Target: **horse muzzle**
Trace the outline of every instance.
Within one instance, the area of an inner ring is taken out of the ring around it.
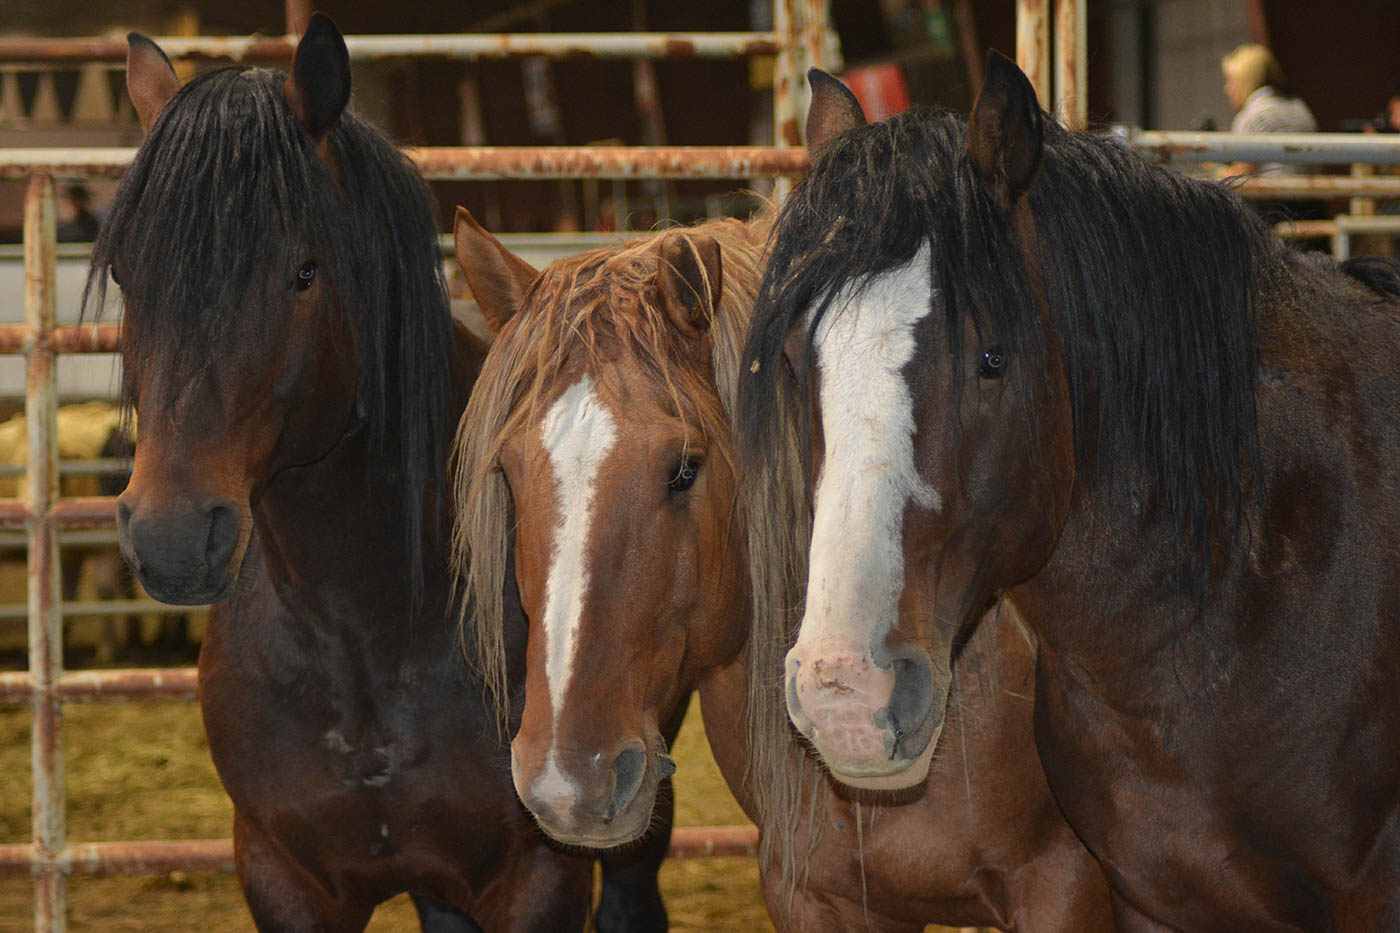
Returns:
[[[245,539],[243,532],[243,509],[231,499],[211,499],[198,502],[179,496],[160,508],[151,508],[129,493],[118,499],[117,518],[120,548],[126,560],[148,593],[162,602],[180,605],[197,605],[215,602],[227,596],[238,576]]]
[[[545,831],[560,842],[593,848],[608,848],[632,842],[644,835],[651,823],[651,816],[660,782],[674,771],[674,765],[664,752],[650,754],[643,742],[630,742],[613,756],[571,754],[552,749],[541,766],[531,769],[523,763],[514,745],[512,749],[512,774],[519,797]]]
[[[924,781],[942,728],[946,703],[933,703],[932,670],[927,654],[919,648],[902,652],[881,665],[865,650],[839,644],[806,646],[799,643],[787,656],[786,697],[790,718],[799,731],[807,737],[836,779],[859,789],[891,790],[909,787]]]

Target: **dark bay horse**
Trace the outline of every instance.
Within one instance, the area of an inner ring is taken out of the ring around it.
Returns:
[[[420,176],[385,138],[347,109],[351,78],[344,41],[329,19],[315,15],[297,49],[290,76],[254,68],[217,70],[180,87],[164,53],[143,36],[131,35],[127,83],[148,136],[124,178],[95,248],[91,285],[100,308],[109,271],[122,288],[125,401],[140,418],[133,476],[117,507],[121,546],[148,591],[169,603],[215,602],[200,658],[200,698],[213,761],[233,803],[236,868],[254,920],[264,930],[362,929],[377,903],[406,890],[413,895],[426,929],[455,931],[583,929],[591,895],[592,858],[560,849],[537,831],[510,787],[508,751],[461,655],[446,551],[451,521],[441,479],[449,440],[487,347],[451,321],[428,194]],[[661,848],[606,868],[600,929],[665,928],[654,874],[668,835],[661,831]],[[518,679],[524,633],[518,610],[508,614],[507,665]]]
[[[989,925],[1018,930],[1092,931],[1110,928],[1108,889],[1102,873],[1059,814],[1033,750],[1031,703],[1033,651],[1011,610],[994,610],[966,647],[949,741],[923,786],[896,799],[848,793],[823,775],[787,725],[780,679],[766,672],[776,644],[790,645],[794,574],[758,565],[765,599],[754,600],[744,555],[766,548],[754,532],[791,535],[801,524],[798,495],[747,503],[736,481],[730,429],[743,336],[753,304],[770,220],[726,220],[634,239],[532,270],[459,209],[456,231],[459,261],[487,320],[498,331],[458,437],[459,555],[471,557],[465,575],[483,609],[474,618],[485,657],[500,647],[502,627],[491,605],[515,578],[530,622],[523,721],[512,747],[516,787],[546,831],[565,841],[594,846],[625,844],[645,830],[669,766],[665,729],[698,688],[711,747],[737,800],[762,828],[761,870],[768,908],[778,930],[922,931],[928,922]],[[761,708],[766,721],[751,730],[749,716]]]
[[[1048,121],[1016,66],[995,55],[970,118],[918,109],[873,126],[835,80],[813,74],[818,129],[829,141],[783,211],[747,343],[740,409],[745,462],[761,477],[797,470],[768,439],[786,423],[805,427],[814,513],[807,609],[787,664],[789,713],[842,780],[920,781],[924,749],[947,731],[949,689],[966,657],[962,647],[992,594],[1009,590],[1037,637],[1035,734],[1046,774],[1066,817],[1107,871],[1121,930],[1400,930],[1400,560],[1400,306],[1380,276],[1362,275],[1373,291],[1333,267],[1288,250],[1230,190],[1152,165],[1114,140],[1069,132]]]

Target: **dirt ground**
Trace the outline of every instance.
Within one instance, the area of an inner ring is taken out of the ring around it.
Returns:
[[[67,706],[64,735],[68,804],[68,838],[73,841],[138,840],[228,837],[232,811],[212,769],[197,710],[193,704],[144,702]],[[233,876],[188,875],[178,872],[156,877],[73,878],[69,885],[69,930],[123,933],[127,931],[229,933],[253,929]],[[730,933],[773,930],[762,905],[755,862],[749,858],[670,860],[661,871],[663,891],[675,931]],[[709,756],[696,705],[676,745],[677,825],[731,825],[744,820]],[[27,709],[0,708],[0,844],[30,841],[30,729]],[[32,883],[27,879],[0,879],[0,932],[32,930]],[[417,929],[416,916],[406,896],[381,905],[368,929],[380,933]]]

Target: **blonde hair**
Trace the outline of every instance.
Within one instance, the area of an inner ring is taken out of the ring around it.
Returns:
[[[1224,74],[1239,81],[1243,92],[1248,93],[1266,85],[1281,89],[1287,86],[1280,64],[1272,53],[1264,46],[1256,44],[1242,44],[1221,59],[1221,67]]]

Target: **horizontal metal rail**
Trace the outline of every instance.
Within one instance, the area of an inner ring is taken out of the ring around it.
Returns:
[[[404,150],[428,180],[554,179],[584,177],[627,179],[729,179],[781,175],[798,175],[806,170],[808,162],[805,150],[764,147],[433,147]],[[38,148],[0,149],[0,180],[23,180],[37,170],[68,178],[120,178],[137,151],[129,147],[87,147],[70,149]]]
[[[111,600],[66,601],[61,604],[60,611],[63,617],[106,617],[156,615],[179,615],[205,608],[201,606],[177,606],[150,599],[115,599]],[[0,622],[22,621],[28,617],[27,605],[20,603],[0,604]]]
[[[344,37],[351,61],[399,58],[460,60],[538,56],[557,58],[728,58],[775,54],[778,50],[778,37],[772,32],[674,33],[637,32],[633,33],[543,33],[427,35],[361,35]],[[293,36],[170,37],[154,39],[171,59],[210,60],[254,63],[290,62],[297,42]],[[35,64],[103,62],[125,64],[128,42],[120,38],[0,38],[0,64]]]
[[[56,501],[47,511],[47,515],[56,529],[79,529],[109,527],[115,522],[115,497],[74,497]],[[22,499],[0,499],[0,530],[25,530],[29,522],[36,517]]]
[[[1384,134],[1310,133],[1280,133],[1246,134],[1219,132],[1190,132],[1129,130],[1127,140],[1134,148],[1164,160],[1194,162],[1210,161],[1217,162],[1344,164],[1400,164],[1400,136]]]
[[[140,842],[98,842],[71,844],[58,854],[54,864],[66,875],[162,874],[177,870],[195,873],[228,873],[234,870],[232,840],[180,840]],[[706,826],[702,827],[678,827],[673,830],[668,855],[673,858],[722,857],[755,857],[757,849],[757,829],[752,826]],[[32,846],[25,844],[0,845],[0,877],[28,876],[37,859]]]
[[[24,325],[16,324],[0,325],[0,354],[16,354],[30,352],[32,341],[43,340],[47,346],[60,353],[84,353],[117,352],[119,348],[119,325],[113,324],[66,326],[55,327],[47,336],[37,336]]]
[[[197,676],[195,667],[172,668],[89,670],[64,672],[56,678],[51,689],[60,702],[104,702],[140,699],[179,700],[194,700],[197,693]],[[26,705],[33,701],[34,680],[30,672],[0,672],[0,705]]]
[[[810,165],[805,148],[737,147],[430,147],[404,150],[429,180],[558,179],[584,177],[627,179],[726,179],[802,175]],[[0,149],[0,180],[22,180],[37,170],[68,178],[117,178],[125,171],[136,151],[130,147],[67,149]],[[1261,175],[1230,183],[1242,197],[1266,199],[1313,199],[1321,197],[1400,197],[1400,176],[1290,175]],[[57,328],[55,348],[63,352],[115,351],[115,330],[104,334],[99,326],[89,338],[77,332],[93,329],[91,325],[80,328]],[[0,329],[0,352],[23,352],[23,332]],[[1395,148],[1391,159],[1400,164],[1400,148]]]

